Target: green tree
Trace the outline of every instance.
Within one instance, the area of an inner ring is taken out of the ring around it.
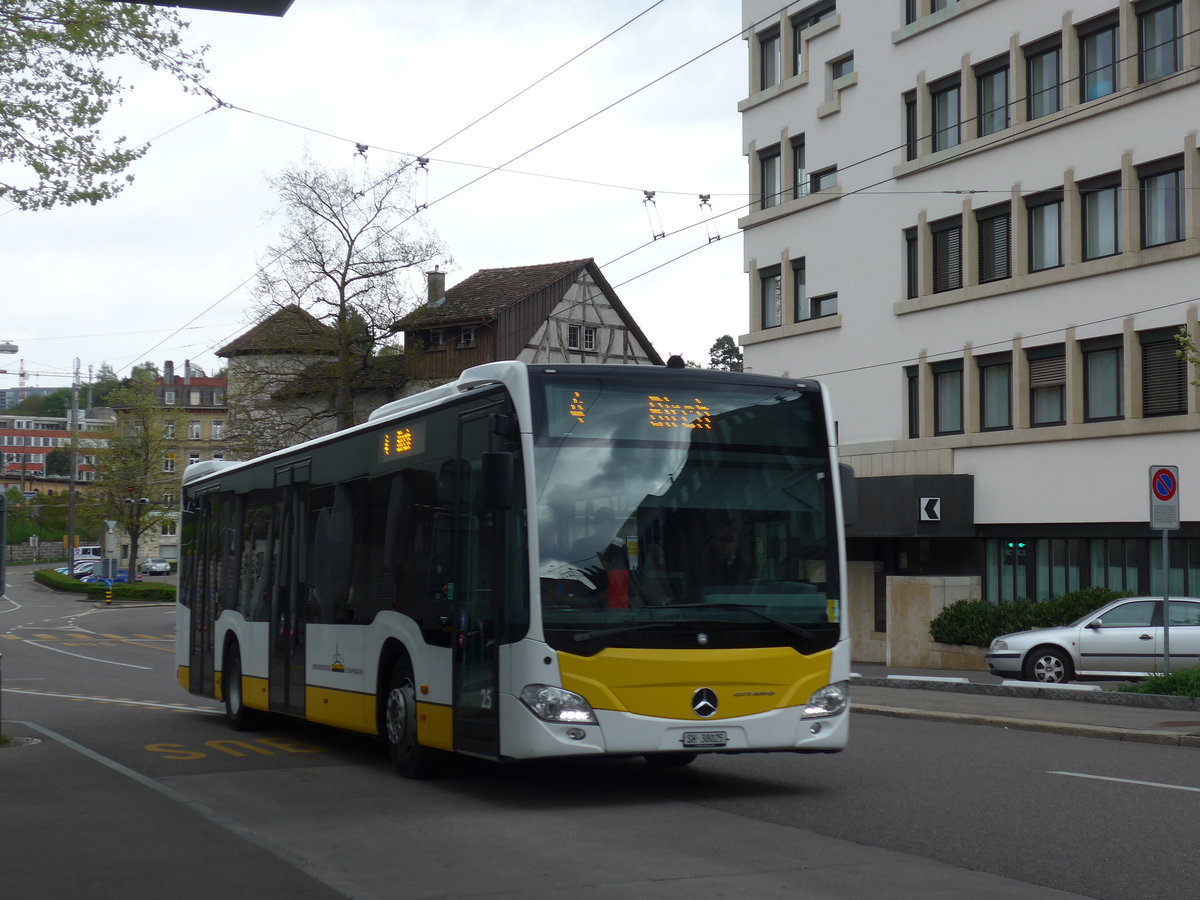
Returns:
[[[739,372],[743,371],[743,355],[731,335],[722,335],[710,348],[710,360],[711,368],[729,371]]]
[[[358,423],[353,390],[383,352],[393,354],[395,323],[418,302],[409,285],[409,274],[450,262],[441,241],[419,224],[410,170],[402,167],[360,188],[347,170],[324,168],[307,155],[268,181],[280,198],[283,221],[279,242],[266,251],[273,263],[262,268],[255,289],[255,319],[260,322],[284,311],[299,309],[317,322],[323,353],[308,358],[308,369],[288,368],[278,354],[239,357],[229,376],[230,440],[262,452]],[[302,379],[304,402],[294,387]]]
[[[116,521],[118,532],[126,536],[130,550],[129,569],[136,570],[140,542],[144,535],[161,526],[178,507],[182,463],[176,459],[179,449],[172,435],[183,432],[184,422],[179,411],[162,409],[155,402],[155,380],[147,370],[141,369],[123,387],[112,393],[109,400],[118,417],[108,439],[107,447],[97,448],[96,502],[91,506],[94,518]]]
[[[69,476],[70,472],[70,450],[62,448],[56,448],[46,455],[46,474],[52,476]]]
[[[133,178],[125,170],[145,154],[149,146],[127,147],[123,136],[107,141],[98,128],[108,111],[133,89],[108,71],[110,61],[123,59],[172,74],[188,93],[206,92],[199,80],[208,72],[202,60],[206,47],[190,50],[183,47],[182,32],[188,26],[173,12],[150,6],[92,0],[0,0],[0,163],[6,164],[0,180],[0,197],[24,211],[83,202],[94,204],[118,194]]]
[[[121,387],[122,383],[115,370],[111,365],[106,362],[101,364],[93,380],[87,387],[87,397],[83,402],[90,407],[106,406],[108,396]]]
[[[1190,382],[1196,385],[1200,385],[1200,376],[1195,375],[1200,369],[1200,351],[1195,340],[1188,331],[1186,327],[1181,326],[1174,338],[1179,346],[1177,353],[1178,357],[1185,360],[1192,368]]]

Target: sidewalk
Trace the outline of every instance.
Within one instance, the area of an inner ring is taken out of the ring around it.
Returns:
[[[983,671],[943,671],[891,668],[878,664],[852,663],[851,710],[860,713],[1009,728],[1099,738],[1200,748],[1200,699],[1120,693],[1112,690],[1113,682],[1089,682],[1052,687],[1006,681]]]

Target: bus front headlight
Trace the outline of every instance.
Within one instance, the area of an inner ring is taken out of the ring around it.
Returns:
[[[807,718],[827,717],[842,713],[847,708],[849,699],[847,682],[840,682],[825,686],[813,694],[803,708],[802,717]]]
[[[558,687],[540,684],[527,685],[521,692],[520,699],[537,717],[550,722],[572,724],[597,724],[597,720],[591,706],[582,696]]]

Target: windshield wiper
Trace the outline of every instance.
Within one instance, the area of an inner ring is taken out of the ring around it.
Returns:
[[[776,618],[748,605],[732,603],[701,603],[699,604],[672,604],[667,608],[674,609],[696,609],[715,608],[731,610],[740,610],[750,613],[787,632],[808,641],[816,641],[820,639],[816,633]]]
[[[665,620],[658,622],[653,622],[595,631],[581,632],[573,635],[573,640],[578,643],[596,639],[611,637],[630,632],[654,628],[667,624],[676,624],[675,620]]]

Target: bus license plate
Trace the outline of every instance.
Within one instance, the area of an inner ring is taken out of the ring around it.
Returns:
[[[723,731],[715,731],[711,732],[684,732],[682,744],[686,747],[724,747],[727,742],[727,733]]]

